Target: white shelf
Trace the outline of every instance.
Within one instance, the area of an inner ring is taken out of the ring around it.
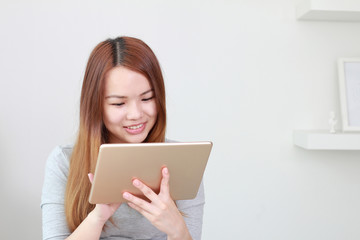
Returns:
[[[303,0],[296,8],[296,15],[298,20],[304,20],[327,21],[360,21],[360,0]]]
[[[338,133],[332,134],[327,131],[320,131],[298,130],[294,130],[293,137],[294,145],[310,150],[360,150],[360,133]]]

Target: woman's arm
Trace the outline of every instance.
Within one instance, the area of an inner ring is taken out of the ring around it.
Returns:
[[[64,197],[67,179],[68,168],[69,166],[69,161],[67,156],[69,151],[71,152],[71,147],[56,147],[50,154],[46,163],[44,181],[42,191],[41,203],[42,215],[42,228],[43,232],[42,235],[44,240],[64,239],[71,234],[67,225],[64,207]]]
[[[94,239],[98,240],[100,237],[102,229],[104,225],[105,224],[98,220],[93,212],[90,212],[89,214],[77,228],[67,239],[69,240],[74,239],[86,239],[90,240]]]
[[[97,240],[99,239],[104,225],[109,218],[113,215],[120,205],[120,203],[115,204],[97,204],[94,210],[88,214],[88,215],[72,234],[67,238],[68,240],[75,239],[82,240],[80,239],[93,240],[91,239]]]
[[[175,240],[179,239],[184,240],[191,240],[192,238],[183,217],[179,211],[175,203],[172,199],[170,195],[169,188],[169,183],[170,175],[166,167],[162,169],[162,178],[160,188],[160,192],[158,195],[155,193],[147,186],[137,179],[133,180],[133,185],[139,189],[151,202],[150,203],[131,194],[126,191],[123,195],[124,198],[129,201],[128,205],[139,212],[153,224],[157,228],[161,231],[167,234],[169,240]]]
[[[53,150],[48,159],[46,165],[41,204],[42,212],[42,216],[43,240],[62,240],[68,237],[68,239],[99,239],[102,230],[105,223],[113,214],[121,204],[98,204],[95,208],[84,220],[72,234],[67,225],[65,214],[64,200],[69,164],[69,158],[72,148],[70,147],[58,147]],[[89,173],[89,178],[92,183],[93,175]]]
[[[82,240],[80,239],[89,240],[93,240],[91,239],[97,240],[99,239],[103,228],[106,222],[116,211],[120,207],[121,203],[115,203],[111,204],[97,204],[94,210],[90,212],[86,218],[83,221],[76,229],[67,239],[69,240],[73,239]],[[90,173],[88,178],[92,184],[94,175]]]

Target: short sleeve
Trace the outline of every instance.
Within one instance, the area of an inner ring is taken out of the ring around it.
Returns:
[[[67,147],[56,147],[49,156],[46,163],[44,180],[41,200],[42,218],[43,240],[51,240],[64,239],[71,234],[70,233],[66,220],[65,214],[64,201],[69,165],[69,159],[71,148]]]

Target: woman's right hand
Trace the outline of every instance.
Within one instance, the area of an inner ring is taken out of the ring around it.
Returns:
[[[121,203],[112,203],[110,204],[96,204],[95,208],[94,209],[90,214],[98,221],[104,224],[116,211],[119,207],[120,207]],[[88,176],[91,183],[93,182],[94,175],[91,173],[89,173]]]

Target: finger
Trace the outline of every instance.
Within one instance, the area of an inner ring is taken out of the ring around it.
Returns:
[[[122,197],[131,203],[144,210],[148,212],[154,211],[154,207],[149,203],[146,201],[135,196],[128,192],[124,192]]]
[[[92,185],[94,176],[91,172],[90,174],[89,172],[88,177]]]
[[[169,194],[169,184],[170,176],[169,171],[167,167],[164,167],[162,170],[162,177],[160,189],[160,193],[165,194]]]
[[[154,193],[154,191],[139,180],[138,179],[134,179],[133,181],[133,185],[137,188],[152,202],[156,203],[158,202],[158,198],[157,194]]]

